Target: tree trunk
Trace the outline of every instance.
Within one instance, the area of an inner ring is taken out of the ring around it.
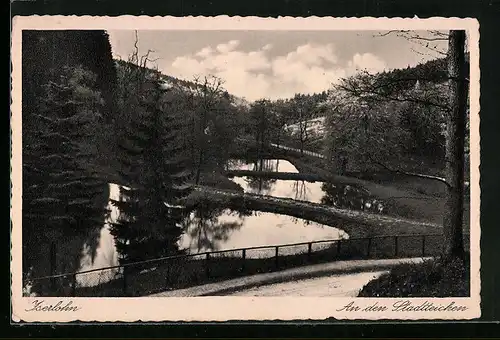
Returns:
[[[207,124],[207,110],[208,110],[206,102],[206,89],[204,89],[204,102],[201,122],[199,134],[201,143],[200,142],[199,148],[198,161],[198,165],[196,173],[195,184],[198,185],[200,180],[202,166],[203,166],[204,159],[203,155],[206,141],[205,133],[205,129]]]
[[[200,180],[201,173],[201,169],[203,160],[203,153],[201,145],[200,147],[198,161],[198,165],[196,173],[195,184],[198,185]]]
[[[450,80],[450,112],[447,113],[447,125],[446,154],[445,156],[446,166],[445,172],[447,184],[448,182],[444,219],[443,223],[445,240],[443,252],[445,257],[449,258],[458,257],[462,258],[464,254],[463,243],[463,197],[464,175],[464,155],[465,121],[467,97],[467,89],[465,85],[465,54],[464,50],[465,40],[465,31],[451,30],[449,36],[448,69]]]

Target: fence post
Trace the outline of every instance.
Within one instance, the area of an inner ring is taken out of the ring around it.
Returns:
[[[171,269],[171,263],[168,262],[170,261],[166,261],[165,281],[165,284],[166,288],[170,286],[171,284],[170,278],[171,274],[170,275]]]
[[[77,277],[77,273],[74,273],[72,276],[72,285],[71,296],[74,297],[76,296]]]
[[[57,254],[56,245],[53,241],[50,246],[50,257],[49,262],[50,260],[50,275],[53,276],[56,274],[57,260]],[[56,279],[52,277],[49,280],[50,287],[51,293],[55,293],[57,289]]]
[[[243,249],[242,252],[242,264],[241,271],[243,272],[245,271],[246,259],[246,249]]]
[[[312,248],[312,242],[309,242],[308,245],[308,258],[309,262],[311,260]]]
[[[397,257],[398,255],[398,236],[394,236],[394,240],[395,248],[394,256]]]
[[[426,239],[425,235],[422,235],[422,257],[425,257],[425,245]]]
[[[279,252],[279,248],[277,245],[275,248],[275,266],[277,270],[279,266],[279,259],[278,261]]]
[[[205,269],[206,273],[206,277],[209,278],[210,276],[210,269],[209,265],[210,257],[210,253],[207,253],[206,255],[206,259],[205,263],[206,263]]]
[[[367,258],[371,257],[370,256],[371,248],[372,238],[368,238],[367,251]]]
[[[127,296],[127,266],[123,266],[123,295],[126,296]]]

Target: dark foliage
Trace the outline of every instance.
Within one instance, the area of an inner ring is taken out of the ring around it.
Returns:
[[[326,205],[330,205],[338,208],[371,212],[376,213],[387,213],[387,209],[381,200],[377,200],[376,198],[369,195],[366,191],[351,185],[336,184],[324,183],[321,188],[325,192],[325,196],[321,200],[322,203]]]
[[[440,58],[421,63],[414,67],[408,67],[405,69],[397,69],[387,72],[378,73],[376,77],[376,85],[380,85],[379,89],[381,94],[392,94],[410,90],[415,86],[417,82],[423,82],[440,83],[444,82],[448,79],[447,68],[447,58]]]
[[[111,47],[108,34],[101,30],[55,30],[51,31],[35,30],[24,30],[23,35],[23,103],[28,108],[28,112],[36,107],[31,101],[43,92],[41,85],[46,83],[48,78],[55,74],[64,66],[80,66],[92,72],[96,77],[94,86],[99,90],[104,101],[104,107],[102,113],[108,120],[112,120],[114,103],[113,94],[116,87],[116,71],[112,56]]]
[[[116,84],[115,74],[108,37],[105,31],[27,31],[23,32],[22,82],[23,158],[23,271],[25,278],[78,269],[82,250],[86,243],[94,252],[99,228],[104,224],[107,186],[95,169],[100,148],[104,144],[101,133],[107,120],[111,120],[114,106],[113,95]]]
[[[127,68],[128,73],[124,79],[129,79],[129,83],[122,83],[121,109],[130,118],[129,123],[121,132],[119,144],[119,175],[129,187],[120,189],[121,199],[112,202],[120,209],[120,217],[111,230],[118,251],[121,257],[120,262],[124,263],[178,254],[179,250],[178,243],[182,230],[180,223],[183,217],[182,208],[176,206],[179,199],[189,194],[190,187],[187,183],[191,174],[180,141],[182,129],[182,122],[176,113],[165,110],[163,95],[165,90],[161,88],[158,78],[151,79],[148,73],[139,67]]]
[[[363,297],[465,297],[470,295],[470,279],[469,264],[467,260],[465,264],[460,260],[456,259],[452,261],[434,260],[429,260],[421,264],[407,264],[401,265],[364,286],[358,296]]]

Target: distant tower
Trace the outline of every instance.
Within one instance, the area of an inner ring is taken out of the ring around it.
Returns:
[[[420,88],[420,83],[418,79],[415,84],[415,88],[414,86],[415,90],[421,89]]]

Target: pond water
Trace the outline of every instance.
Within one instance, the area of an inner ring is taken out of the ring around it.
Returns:
[[[231,179],[243,188],[245,192],[288,198],[312,202],[316,203],[320,203],[325,194],[322,188],[322,182],[310,182],[294,180],[281,180],[257,178],[245,177],[235,177]],[[284,160],[263,160],[263,166],[259,163],[255,164],[251,163],[241,163],[233,162],[230,170],[245,170],[258,171],[261,169],[265,171],[298,173],[296,167],[288,161]]]
[[[184,221],[183,225],[185,232],[179,243],[180,247],[186,249],[191,253],[219,250],[226,250],[258,246],[305,242],[336,239],[349,237],[346,233],[336,228],[284,215],[260,212],[253,212],[249,214],[240,214],[224,209],[219,209],[207,212],[195,211]],[[233,177],[233,181],[241,186],[245,192],[249,192],[308,201],[316,203],[322,203],[361,210],[381,209],[376,205],[381,203],[371,201],[350,186],[325,185],[320,182],[310,182],[290,180],[259,179],[244,177]],[[88,270],[117,265],[119,257],[116,250],[113,238],[110,233],[108,223],[117,219],[119,212],[116,207],[110,205],[111,214],[107,223],[102,230],[94,262],[85,250],[81,263],[80,270]],[[242,162],[231,162],[230,169],[290,172],[298,173],[297,169],[290,162],[283,160],[266,160],[261,163],[254,164]],[[110,183],[110,199],[119,199],[119,186]],[[268,256],[260,253],[259,257]],[[269,256],[275,255],[271,250]]]
[[[231,179],[241,186],[245,192],[293,199],[325,204],[341,208],[366,211],[374,213],[387,213],[386,208],[381,201],[369,196],[363,189],[350,185],[332,184],[320,182],[311,182],[300,180],[285,180],[267,179],[251,177],[235,177]],[[255,163],[247,163],[239,161],[233,161],[230,166],[230,170],[244,170],[257,171],[298,173],[296,167],[288,161],[282,160],[270,159]]]
[[[224,209],[221,214],[213,219],[201,221],[192,215],[186,229],[186,233],[182,238],[180,243],[182,248],[188,248],[191,253],[195,253],[216,250],[225,250],[270,245],[276,245],[346,238],[347,234],[332,227],[287,216],[270,213],[254,212],[249,216],[240,215]],[[248,253],[246,257],[253,257],[252,253],[259,257],[274,257],[274,248],[264,251]]]

